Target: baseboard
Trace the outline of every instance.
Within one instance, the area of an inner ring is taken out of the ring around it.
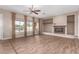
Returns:
[[[42,34],[46,35],[50,35],[62,37],[69,38],[75,38],[75,36],[74,35],[70,35],[62,34],[56,34],[43,32]]]
[[[3,38],[3,40],[13,39],[10,37],[6,38]]]
[[[2,39],[0,39],[0,40],[4,40]]]
[[[79,40],[79,35],[78,38]]]

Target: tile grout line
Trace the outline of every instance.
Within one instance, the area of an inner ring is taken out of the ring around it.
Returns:
[[[17,55],[18,53],[10,40],[9,39],[9,43],[10,43],[12,48]]]

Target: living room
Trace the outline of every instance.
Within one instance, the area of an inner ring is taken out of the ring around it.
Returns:
[[[38,5],[40,6],[34,5],[7,5],[3,6],[5,5],[0,5],[0,43],[1,47],[0,48],[1,48],[0,53],[4,53],[2,54],[8,53],[6,54],[11,53],[19,54],[24,53],[32,53],[34,54],[39,53],[43,54],[41,53],[79,53],[78,51],[79,49],[79,42],[78,44],[79,40],[78,41],[79,37],[79,5]],[[64,48],[61,48],[62,47]],[[57,49],[58,48],[60,49]]]

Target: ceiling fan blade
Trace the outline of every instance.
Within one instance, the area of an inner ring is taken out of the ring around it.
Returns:
[[[40,12],[42,10],[33,10],[36,12]]]
[[[34,9],[34,8],[33,4],[31,8],[27,8],[29,9],[24,11],[26,12],[30,12],[28,13],[31,14],[33,13],[38,15],[41,10],[38,9]]]
[[[31,11],[34,13],[38,15],[38,13],[34,11]]]

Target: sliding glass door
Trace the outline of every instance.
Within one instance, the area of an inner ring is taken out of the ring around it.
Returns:
[[[26,27],[25,27],[25,21],[23,19],[16,19],[16,21],[15,21],[15,36],[17,39],[18,37],[24,37],[25,34],[25,31],[26,31],[26,36],[32,36],[33,35],[39,34],[39,20],[38,19],[33,19],[32,17],[27,17],[27,20],[26,20]],[[27,28],[25,29],[25,28]]]
[[[31,18],[27,18],[27,36],[32,36],[33,34],[33,19]]]

